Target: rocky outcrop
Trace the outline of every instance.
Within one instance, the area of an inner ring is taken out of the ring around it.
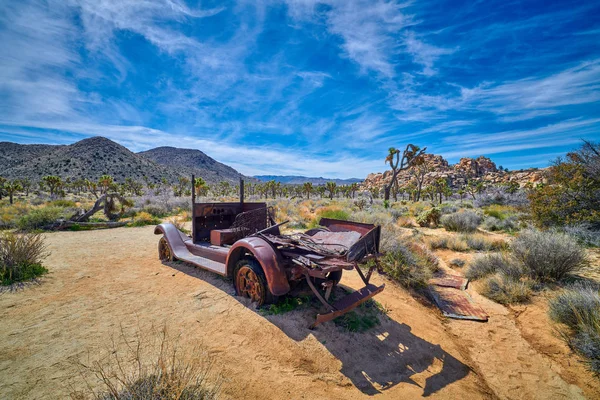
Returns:
[[[544,182],[544,169],[531,169],[508,172],[497,168],[496,164],[489,158],[482,156],[475,158],[461,158],[457,164],[451,165],[441,155],[424,154],[426,171],[424,182],[424,187],[441,178],[446,180],[452,188],[457,189],[463,187],[470,180],[483,181],[489,184],[499,184],[511,182],[516,182],[522,187],[528,184],[538,184]],[[373,173],[368,175],[361,186],[365,189],[381,188],[390,182],[392,174],[390,170],[383,173]],[[400,187],[407,186],[415,182],[414,168],[399,173],[397,178]]]

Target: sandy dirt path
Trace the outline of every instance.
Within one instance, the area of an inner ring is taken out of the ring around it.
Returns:
[[[46,262],[51,272],[41,285],[30,287],[21,292],[0,294],[0,399],[44,399],[65,398],[71,390],[67,383],[78,385],[75,379],[77,369],[69,359],[96,355],[120,329],[168,325],[181,334],[186,344],[201,343],[214,358],[225,379],[222,397],[236,399],[354,399],[370,397],[385,398],[545,398],[582,397],[582,390],[564,381],[551,367],[550,361],[530,347],[525,354],[511,352],[514,334],[518,335],[517,346],[521,346],[519,331],[504,327],[500,319],[488,325],[442,319],[437,311],[421,304],[403,290],[388,282],[385,291],[375,298],[389,310],[389,319],[367,333],[349,333],[329,322],[312,331],[307,329],[313,315],[308,309],[275,316],[264,316],[233,295],[231,283],[183,264],[162,265],[157,258],[157,236],[152,235],[153,227],[81,232],[61,232],[47,235],[51,255]],[[355,289],[361,285],[358,277],[350,273],[344,276],[342,283]],[[515,373],[526,377],[520,392],[513,383],[505,388],[505,382],[518,382]],[[503,334],[489,335],[490,330],[510,329]],[[524,358],[514,366],[515,356]],[[484,356],[497,347],[492,356]],[[542,379],[530,378],[538,373]]]

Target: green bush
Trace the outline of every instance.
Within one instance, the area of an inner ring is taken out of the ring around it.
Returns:
[[[512,242],[511,247],[512,253],[516,259],[520,261],[526,268],[528,274],[533,278],[542,281],[558,281],[568,275],[578,271],[587,265],[587,261],[585,250],[572,238],[565,234],[549,231],[525,230]]]
[[[48,255],[43,236],[29,233],[23,234],[17,234],[10,232],[0,233],[0,281],[2,285],[9,285],[16,282],[28,281],[49,271],[41,265],[42,260]]]
[[[20,230],[29,231],[43,229],[56,222],[62,215],[62,208],[54,206],[48,206],[46,207],[33,209],[27,214],[23,216],[18,220],[17,225]]]
[[[435,207],[423,211],[417,216],[416,221],[420,226],[424,227],[434,225],[432,226],[436,226],[440,223],[441,212],[439,208]]]
[[[475,231],[481,222],[481,217],[476,213],[472,211],[464,211],[455,213],[443,215],[441,218],[441,223],[448,231],[467,232],[471,232]]]
[[[75,202],[71,200],[62,199],[58,199],[53,201],[52,201],[48,204],[50,205],[63,208],[69,208],[76,207],[76,203]]]
[[[325,210],[317,212],[319,219],[324,218],[343,220],[349,220],[350,216],[348,212],[344,210],[340,209],[325,209]]]
[[[157,217],[150,214],[146,212],[142,211],[137,214],[134,218],[132,223],[130,223],[130,226],[139,227],[149,225],[157,225],[161,223],[161,219]]]
[[[497,251],[502,250],[507,248],[507,244],[504,240],[499,238],[495,239],[494,238],[490,238],[481,234],[471,234],[467,235],[463,235],[462,238],[466,243],[470,249],[478,251]]]
[[[380,324],[380,316],[384,316],[386,312],[382,305],[372,299],[370,299],[363,303],[353,311],[351,311],[335,319],[334,322],[337,326],[340,326],[346,330],[352,332],[364,332]]]

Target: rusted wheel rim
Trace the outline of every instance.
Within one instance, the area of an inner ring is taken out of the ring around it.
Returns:
[[[264,289],[257,275],[251,268],[247,266],[242,266],[238,271],[236,278],[237,287],[240,295],[247,297],[261,305],[263,301],[264,297]]]
[[[159,259],[165,261],[170,261],[171,259],[171,252],[169,247],[165,239],[161,237],[159,244]]]

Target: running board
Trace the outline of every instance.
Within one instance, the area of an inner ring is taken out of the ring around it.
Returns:
[[[333,310],[323,314],[318,314],[314,323],[308,329],[313,329],[320,324],[334,319],[350,311],[368,300],[384,290],[385,284],[378,287],[372,284],[368,284],[368,285],[344,297],[332,304]]]
[[[192,264],[200,268],[225,276],[226,274],[226,267],[224,263],[217,262],[204,257],[194,255],[191,253],[183,255],[181,254],[176,254],[175,258],[181,261]]]

